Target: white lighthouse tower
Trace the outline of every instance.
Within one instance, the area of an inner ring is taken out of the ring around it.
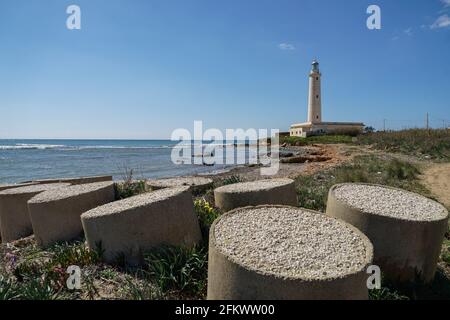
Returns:
[[[364,123],[358,122],[326,122],[322,121],[321,85],[321,75],[318,61],[314,60],[312,63],[312,68],[309,74],[309,85],[308,108],[307,122],[294,124],[290,126],[289,133],[290,136],[305,137],[312,135],[329,134],[357,134],[362,132],[364,127]]]
[[[309,87],[308,110],[308,122],[313,124],[317,124],[322,122],[321,109],[321,74],[319,70],[319,64],[315,59],[312,63],[312,68],[309,75]]]

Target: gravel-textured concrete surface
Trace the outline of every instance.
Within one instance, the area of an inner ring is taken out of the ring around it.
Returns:
[[[0,192],[9,189],[18,188],[27,186],[36,184],[31,182],[29,183],[11,184],[0,184]]]
[[[197,216],[194,211],[191,190],[187,186],[163,189],[135,196],[98,207],[82,214],[81,219],[89,248],[94,248],[101,242],[103,250],[103,258],[106,262],[115,263],[120,256],[128,264],[134,265],[142,263],[143,253],[162,244],[191,247],[201,241],[201,233]]]
[[[25,194],[29,194],[41,192],[52,189],[56,189],[69,186],[69,184],[65,183],[53,183],[51,184],[40,184],[30,185],[23,187],[4,190],[4,191],[0,192],[0,195],[10,195]]]
[[[0,231],[3,244],[5,243],[16,240],[29,235],[32,233],[32,226],[27,203],[31,198],[41,192],[52,189],[55,190],[59,188],[64,188],[69,186],[69,184],[43,184],[41,185],[32,185],[24,187],[9,189],[0,192]]]
[[[37,180],[33,180],[33,182],[42,184],[55,183],[69,183],[73,185],[84,184],[99,182],[112,181],[114,177],[110,176],[91,176],[87,177],[83,177],[63,178],[43,179]]]
[[[214,228],[216,248],[236,263],[250,270],[279,277],[310,280],[333,279],[359,272],[372,260],[372,246],[366,237],[355,228],[341,221],[327,217],[324,215],[298,208],[266,206],[238,209],[220,219]]]
[[[93,183],[69,186],[65,188],[54,189],[43,192],[32,198],[28,203],[37,203],[54,201],[69,198],[78,196],[85,193],[89,193],[106,187],[111,186],[115,183],[112,182],[100,182],[96,183]]]
[[[344,184],[339,186],[335,189],[334,193],[338,201],[342,201],[351,206],[368,213],[396,218],[400,219],[418,221],[431,221],[444,219],[448,214],[447,209],[440,204],[432,200],[417,194],[397,189],[380,186],[360,184]]]
[[[110,203],[93,209],[83,214],[83,218],[86,219],[98,217],[118,213],[122,213],[126,211],[131,209],[135,209],[140,207],[144,207],[150,203],[166,200],[171,197],[186,191],[190,188],[188,187],[179,187],[175,188],[168,188],[146,193]]]
[[[36,242],[41,246],[47,246],[60,241],[69,241],[79,236],[83,231],[81,219],[81,214],[87,211],[115,200],[114,182],[98,182],[96,183],[68,186],[69,187],[48,190],[35,196],[28,201],[28,209]]]
[[[235,193],[242,192],[247,192],[256,191],[264,189],[269,189],[282,186],[288,184],[292,183],[292,179],[266,179],[264,180],[260,180],[256,181],[239,183],[226,185],[218,188],[215,190],[222,192],[231,192]]]
[[[255,181],[238,183],[227,185],[214,189],[215,205],[223,211],[228,211],[236,208],[249,206],[266,205],[270,204],[275,205],[297,206],[298,204],[294,180],[290,179],[266,179]]]
[[[423,196],[392,187],[359,183],[347,183],[332,186],[329,191],[326,212],[328,216],[343,220],[357,228],[369,238],[374,247],[374,264],[380,266],[386,281],[393,283],[429,283],[433,281],[445,233],[448,229],[448,214],[446,209],[438,203]]]
[[[154,179],[150,179],[146,181],[147,185],[154,189],[169,188],[174,187],[185,186],[189,186],[194,194],[204,191],[209,188],[213,186],[213,180],[209,178],[201,177],[174,177],[176,178]]]

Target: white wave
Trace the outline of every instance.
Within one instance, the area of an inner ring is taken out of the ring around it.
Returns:
[[[227,148],[232,147],[238,148],[245,147],[245,144],[225,143],[208,143],[210,142],[198,143],[199,142],[191,143],[188,142],[184,143],[179,143],[168,145],[142,146],[136,146],[128,145],[130,146],[120,145],[83,145],[79,146],[73,145],[42,144],[30,144],[20,143],[13,145],[0,145],[0,150],[31,150],[62,149],[66,151],[88,150],[103,149],[160,149],[181,148],[192,147],[197,148],[201,147],[206,148],[206,147]],[[251,144],[249,147],[251,148],[256,147],[256,145]]]
[[[98,146],[73,146],[69,147],[69,149],[74,150],[86,150],[105,149],[165,149],[173,147],[168,145],[154,146],[114,146],[100,145]]]
[[[65,147],[64,145],[60,145],[42,144],[17,144],[15,145],[0,145],[0,150],[11,150],[30,149],[36,149],[40,150],[51,149],[61,148]]]

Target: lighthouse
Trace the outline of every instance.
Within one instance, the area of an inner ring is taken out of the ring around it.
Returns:
[[[357,134],[362,132],[364,127],[364,123],[358,122],[326,122],[322,121],[321,81],[321,73],[319,69],[319,64],[317,60],[312,61],[312,67],[309,73],[308,109],[307,122],[294,124],[289,128],[289,136],[305,137],[313,135],[330,134]]]
[[[321,123],[322,119],[321,112],[321,74],[319,68],[319,64],[315,59],[312,63],[312,68],[309,75],[309,86],[308,109],[308,122],[315,124]]]

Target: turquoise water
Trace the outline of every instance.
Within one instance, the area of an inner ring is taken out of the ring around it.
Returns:
[[[126,170],[133,169],[135,178],[156,178],[196,174],[226,170],[233,166],[220,165],[208,166],[188,164],[174,164],[171,160],[171,153],[173,148],[178,142],[166,140],[0,140],[0,183],[15,183],[34,179],[102,175],[113,175],[114,179],[123,179]]]

